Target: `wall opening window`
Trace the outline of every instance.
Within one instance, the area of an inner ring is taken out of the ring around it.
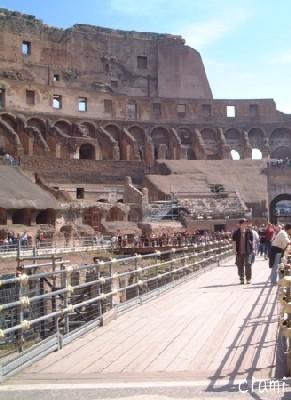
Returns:
[[[53,108],[56,109],[61,109],[62,107],[62,96],[60,95],[53,95]]]
[[[231,156],[233,160],[240,160],[240,154],[238,153],[239,152],[233,149],[232,151],[231,149]]]
[[[161,104],[159,103],[153,103],[153,113],[155,118],[160,118],[161,116]]]
[[[138,56],[137,59],[137,68],[140,69],[147,69],[148,67],[148,60],[146,56]]]
[[[177,111],[178,117],[183,117],[181,118],[185,117],[186,113],[186,104],[177,104]]]
[[[137,104],[133,103],[129,103],[127,106],[127,118],[130,120],[136,120],[137,118]]]
[[[107,63],[105,63],[104,66],[104,70],[106,74],[109,74],[110,72],[110,65]]]
[[[112,100],[110,99],[104,99],[104,112],[107,113],[111,114],[112,112]]]
[[[79,97],[78,100],[78,108],[79,112],[87,112],[87,98],[85,97]]]
[[[26,56],[29,56],[31,53],[31,42],[25,41],[23,41],[22,44],[22,54]]]
[[[111,87],[114,88],[118,88],[118,81],[116,80],[111,80]]]
[[[34,105],[35,103],[35,91],[30,90],[26,90],[26,104],[30,105]]]
[[[203,104],[202,107],[202,114],[203,118],[209,119],[210,117],[211,119],[211,105],[209,104]]]
[[[228,118],[234,118],[236,115],[236,107],[231,105],[227,105],[229,106],[226,106],[226,113]]]
[[[261,160],[262,158],[262,153],[260,149],[254,148],[252,150],[252,159],[255,160]]]
[[[5,107],[5,90],[4,88],[0,88],[0,110],[4,109]]]
[[[251,117],[257,117],[259,113],[258,110],[258,105],[256,104],[252,104],[250,105],[249,106],[249,112]]]
[[[53,77],[53,81],[58,82],[56,81],[60,81],[60,75],[58,74],[54,74]]]
[[[77,188],[76,191],[76,198],[79,199],[84,199],[84,195],[85,193],[84,188]]]

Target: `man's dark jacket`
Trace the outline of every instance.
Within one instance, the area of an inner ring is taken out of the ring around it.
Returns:
[[[247,229],[246,228],[245,235],[245,255],[251,255],[253,252],[253,234],[251,230]],[[240,245],[241,231],[242,230],[238,229],[233,233],[232,238],[232,240],[236,242],[236,254],[239,255],[240,255]]]

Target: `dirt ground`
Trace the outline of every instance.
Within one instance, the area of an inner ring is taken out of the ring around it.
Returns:
[[[98,256],[101,254],[97,252],[84,252],[86,253],[78,254],[65,254],[63,257],[64,260],[68,260],[73,264],[89,264],[93,263],[93,258]],[[13,259],[1,259],[0,257],[0,275],[9,274],[13,274],[16,270],[17,262],[15,258]],[[104,251],[102,255],[110,256],[110,254],[106,252],[106,255]],[[29,264],[28,260],[25,264]]]

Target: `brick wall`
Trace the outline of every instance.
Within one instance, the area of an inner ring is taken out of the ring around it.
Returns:
[[[84,184],[124,184],[126,176],[131,176],[134,184],[141,185],[144,177],[144,163],[140,161],[105,161],[83,160],[68,160],[43,157],[27,157],[25,156],[21,158],[21,166],[24,170],[37,172],[40,175],[48,182],[59,183],[78,183],[82,182]]]

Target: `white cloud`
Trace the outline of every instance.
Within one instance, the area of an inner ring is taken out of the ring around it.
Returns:
[[[276,53],[272,54],[268,59],[267,62],[272,65],[291,65],[291,49],[286,49],[286,50]]]
[[[240,28],[250,17],[249,12],[244,8],[238,8],[234,9],[228,8],[223,12],[211,17],[201,22],[195,22],[183,28],[181,28],[179,33],[186,39],[186,43],[192,47],[199,49],[199,50],[211,44],[224,36],[233,32]]]

